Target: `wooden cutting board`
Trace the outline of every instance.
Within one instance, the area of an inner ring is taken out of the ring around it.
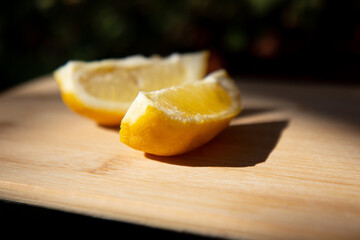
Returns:
[[[227,238],[256,239],[360,239],[360,87],[316,86],[305,84],[288,85],[265,82],[238,81],[243,95],[244,110],[232,123],[230,127],[208,144],[185,155],[174,157],[154,157],[132,149],[119,142],[118,129],[104,128],[68,110],[61,100],[55,81],[50,76],[29,82],[0,95],[0,198],[8,200],[109,219],[131,222],[161,228]]]

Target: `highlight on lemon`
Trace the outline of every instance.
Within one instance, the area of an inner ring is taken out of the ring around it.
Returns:
[[[128,110],[121,123],[120,136],[120,141],[137,150],[156,155],[165,156],[181,154],[187,152],[203,145],[212,139],[229,125],[230,121],[239,114],[242,108],[240,94],[239,90],[234,82],[229,76],[225,70],[219,70],[208,75],[204,80],[200,81],[187,83],[180,86],[172,87],[150,92],[140,92]]]
[[[122,119],[130,105],[137,95],[139,91],[152,91],[179,85],[184,83],[197,81],[205,76],[207,70],[209,53],[205,51],[200,52],[180,54],[175,53],[167,57],[153,56],[148,58],[140,55],[132,56],[121,59],[109,59],[105,60],[88,62],[76,61],[70,61],[55,71],[54,76],[59,86],[62,98],[66,105],[71,109],[77,113],[92,119],[102,125],[115,125],[119,126]]]

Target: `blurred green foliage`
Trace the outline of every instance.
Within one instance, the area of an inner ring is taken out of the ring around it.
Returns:
[[[6,1],[0,9],[0,38],[1,90],[42,74],[47,74],[70,59],[87,60],[122,57],[133,54],[151,55],[155,53],[165,55],[170,53],[209,49],[213,52],[217,62],[237,74],[272,74],[276,68],[279,73],[283,63],[283,72],[312,74],[317,71],[326,70],[326,64],[337,64],[329,62],[346,56],[352,65],[359,56],[359,1],[338,1],[333,2],[324,0],[225,0],[221,1],[209,0],[128,0],[111,1],[107,0],[98,1],[86,0],[36,0],[32,1]],[[309,59],[313,61],[311,66],[304,65]],[[317,69],[316,62],[326,61]]]

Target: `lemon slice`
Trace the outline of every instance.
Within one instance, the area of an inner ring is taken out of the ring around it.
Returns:
[[[242,108],[241,104],[240,93],[234,81],[230,78],[225,70],[219,70],[207,76],[203,81],[188,83],[180,86],[163,89],[151,92],[140,92],[128,110],[121,123],[120,140],[127,145],[135,149],[148,153],[165,156],[181,154],[196,148],[204,144],[209,141],[225,128],[234,117],[239,114]]]
[[[137,95],[139,91],[152,91],[189,82],[196,81],[203,78],[207,71],[208,55],[207,51],[182,54],[173,54],[164,58],[157,56],[153,56],[148,58],[138,55],[129,57],[122,59],[112,59],[90,62],[70,61],[66,64],[55,71],[54,76],[59,86],[63,100],[68,107],[74,111],[80,114],[90,118],[103,125],[119,125],[128,108]]]

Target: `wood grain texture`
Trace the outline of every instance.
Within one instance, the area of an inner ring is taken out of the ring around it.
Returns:
[[[227,238],[256,239],[360,239],[360,88],[332,87],[305,85],[289,85],[261,82],[240,81],[239,85],[243,96],[244,110],[225,131],[205,146],[183,155],[174,157],[159,157],[136,151],[122,144],[119,140],[118,129],[105,128],[71,112],[61,101],[57,86],[50,76],[27,83],[0,95],[0,198],[104,218],[131,222],[162,228]]]

